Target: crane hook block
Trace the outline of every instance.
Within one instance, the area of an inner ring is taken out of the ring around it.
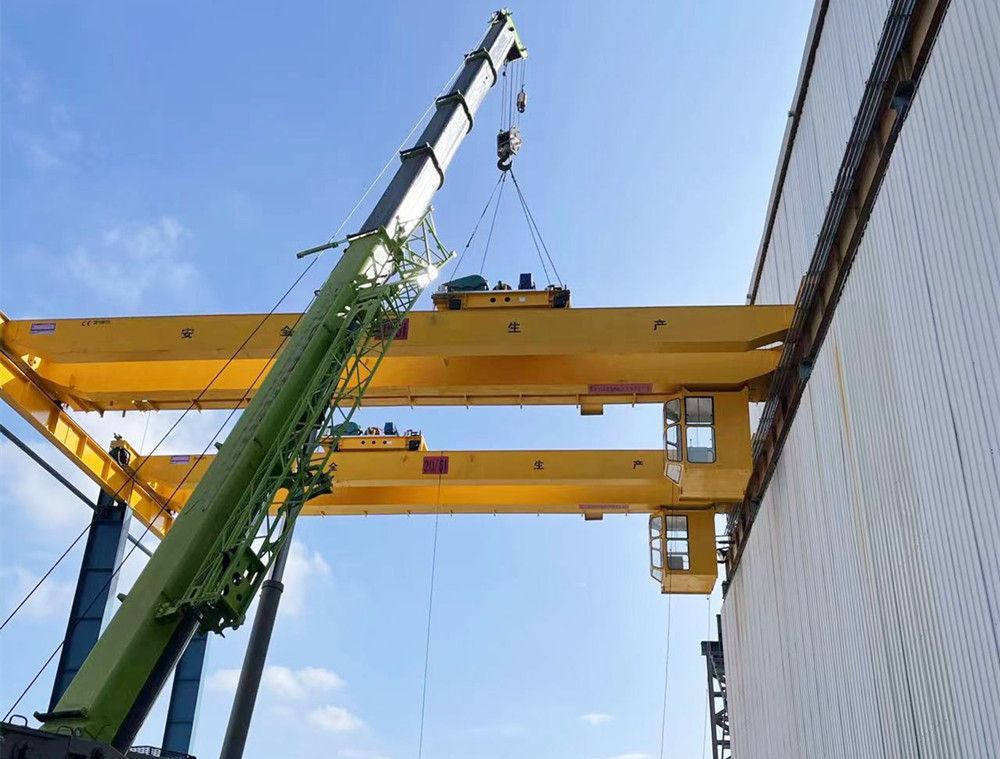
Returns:
[[[527,95],[526,91],[522,88],[517,94],[516,99],[516,108],[519,113],[524,113],[526,109],[527,101]]]
[[[497,166],[502,171],[507,171],[511,168],[513,156],[517,153],[522,143],[522,139],[518,128],[513,126],[508,130],[499,132],[497,136],[497,149],[498,161]]]

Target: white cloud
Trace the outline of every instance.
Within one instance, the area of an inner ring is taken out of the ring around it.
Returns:
[[[50,575],[34,592],[31,597],[17,614],[33,619],[65,618],[69,611],[75,586],[74,582],[59,580]],[[0,586],[2,593],[0,607],[5,618],[37,583],[41,576],[20,567],[16,566],[0,569]]]
[[[307,722],[316,727],[331,732],[346,732],[360,729],[364,724],[361,719],[342,707],[327,705],[310,711],[307,715]]]
[[[190,235],[177,220],[168,215],[151,222],[119,224],[106,230],[97,242],[78,245],[58,262],[63,275],[74,283],[75,288],[85,287],[91,294],[106,298],[116,312],[137,308],[153,294],[160,298],[169,296],[192,300],[196,298],[201,280],[197,269],[183,254],[183,248]]]
[[[278,665],[267,665],[264,670],[261,683],[262,689],[278,698],[290,700],[300,700],[317,693],[338,689],[344,685],[343,680],[334,672],[325,668],[309,667],[297,670]],[[238,669],[218,669],[205,680],[210,689],[226,692],[235,692],[240,674]]]
[[[512,723],[501,723],[476,726],[468,729],[469,734],[479,737],[489,737],[512,738],[525,734],[525,729],[523,725]]]
[[[594,712],[581,715],[579,718],[582,722],[592,726],[596,726],[607,723],[614,719],[613,715],[602,713],[598,713]]]
[[[631,752],[627,753],[619,754],[609,758],[610,759],[651,759],[650,755],[646,753],[640,752]]]
[[[61,167],[79,150],[83,142],[82,136],[76,128],[66,107],[48,94],[42,76],[28,64],[16,49],[6,44],[3,69],[0,73],[0,91],[4,96],[5,125],[12,142],[21,149],[25,161],[34,171],[45,172]]]
[[[304,610],[313,582],[327,582],[331,574],[331,568],[322,555],[310,549],[300,541],[293,541],[283,579],[284,587],[279,613],[297,617]]]
[[[343,687],[344,681],[334,672],[325,668],[309,667],[298,671],[298,675],[301,682],[306,689],[325,690],[331,690]]]
[[[0,446],[0,481],[4,485],[0,500],[6,508],[16,506],[43,538],[63,538],[71,533],[81,531],[90,520],[91,510],[51,476],[10,443],[2,442]],[[46,444],[49,450],[41,449],[40,453],[66,474],[79,487],[95,501],[97,496],[97,488],[83,475],[67,464],[58,453]]]
[[[206,678],[205,684],[207,688],[224,692],[234,692],[237,688],[240,670],[233,668],[223,668],[215,671]]]

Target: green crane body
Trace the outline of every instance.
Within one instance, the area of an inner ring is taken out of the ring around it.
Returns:
[[[401,321],[436,270],[450,256],[439,244],[427,214],[431,199],[444,180],[444,173],[503,63],[526,55],[508,11],[497,11],[480,46],[469,55],[450,92],[436,100],[437,109],[413,149],[401,152],[401,166],[358,235],[352,236],[342,256],[187,503],[53,711],[39,716],[46,732],[73,732],[126,751],[188,641],[199,628],[218,631],[241,624],[255,592],[285,540],[303,502],[329,487],[322,468],[323,451],[314,442],[321,436],[336,438],[343,422],[349,421]]]

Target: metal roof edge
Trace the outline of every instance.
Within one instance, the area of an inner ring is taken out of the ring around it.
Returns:
[[[788,120],[779,153],[779,158],[770,195],[763,233],[756,257],[746,301],[747,305],[753,305],[756,298],[767,248],[769,244],[800,119],[805,100],[819,42],[830,0],[816,0],[811,21],[791,109],[788,113]]]

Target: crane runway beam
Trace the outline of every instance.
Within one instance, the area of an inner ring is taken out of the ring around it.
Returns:
[[[367,406],[578,405],[584,413],[599,413],[606,404],[658,403],[681,390],[749,388],[751,400],[762,400],[776,365],[793,310],[785,306],[688,306],[666,307],[559,309],[509,308],[411,312],[362,400]],[[10,359],[35,375],[54,401],[79,411],[106,411],[182,409],[194,404],[201,409],[232,408],[247,403],[281,340],[293,331],[300,314],[140,317],[1,321],[0,346]],[[235,350],[259,324],[259,328],[233,359]]]

